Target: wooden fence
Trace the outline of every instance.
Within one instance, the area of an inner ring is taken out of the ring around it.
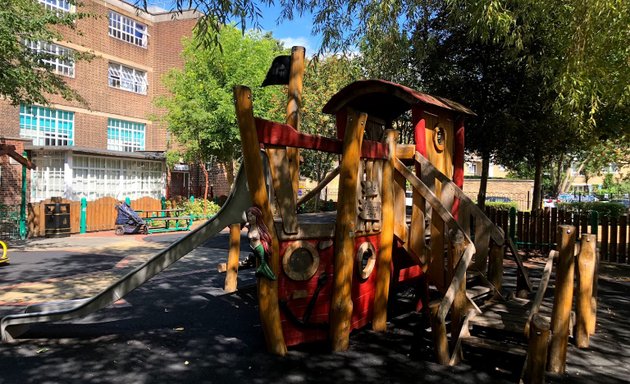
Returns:
[[[509,211],[487,208],[486,213],[490,219],[507,233],[514,238],[521,249],[528,251],[541,251],[545,253],[556,246],[556,227],[561,224],[569,224],[575,226],[578,234],[585,233],[597,234],[601,260],[613,262],[630,264],[630,221],[627,214],[616,218],[587,213],[570,212],[553,208],[547,208],[543,210],[528,212],[515,212],[510,215]]]
[[[74,201],[58,198],[54,198],[36,203],[28,204],[28,223],[29,237],[36,237],[45,236],[46,204],[53,204],[58,203],[65,204],[69,204],[70,210],[70,233],[80,233],[81,209],[81,201]],[[117,215],[117,210],[115,209],[116,199],[111,197],[106,197],[93,201],[88,201],[86,205],[86,232],[113,230],[115,226],[115,222]],[[131,207],[135,210],[158,210],[162,208],[161,200],[149,197],[145,197],[131,201]]]

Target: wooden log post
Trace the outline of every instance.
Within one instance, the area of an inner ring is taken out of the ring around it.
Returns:
[[[279,245],[267,192],[260,153],[260,146],[257,135],[253,113],[251,89],[243,86],[236,86],[234,92],[236,111],[242,144],[244,164],[253,205],[259,207],[263,214],[265,222],[272,238],[272,253],[269,257],[269,264],[276,277],[280,271]],[[262,277],[258,282],[258,293],[259,313],[267,347],[270,352],[279,355],[286,355],[287,349],[282,332],[278,299],[278,283]]]
[[[376,281],[374,305],[374,312],[372,325],[373,331],[385,331],[387,328],[387,310],[390,282],[390,278],[392,271],[392,255],[394,235],[394,166],[397,137],[397,130],[388,130],[385,132],[386,138],[386,143],[389,149],[389,160],[383,163],[382,182],[382,219],[380,245],[377,260]]]
[[[240,244],[241,228],[240,224],[232,224],[230,227],[230,231],[229,248],[224,287],[224,292],[230,293],[237,290],[237,280],[240,251]]]
[[[442,365],[449,365],[450,360],[450,356],[447,335],[446,324],[441,319],[439,315],[439,305],[431,306],[431,326],[436,358],[437,362]]]
[[[299,131],[300,129],[300,110],[302,102],[303,79],[305,68],[305,47],[293,46],[291,52],[291,63],[289,77],[287,106],[286,113],[286,123]],[[299,148],[287,148],[287,154],[293,191],[297,194],[299,189]]]
[[[342,351],[348,349],[353,305],[351,296],[354,261],[354,249],[358,201],[357,196],[358,174],[362,141],[367,117],[365,113],[358,114],[348,109],[346,129],[344,139],[339,181],[338,209],[336,219],[334,251],[334,274],[332,300],[330,311],[330,330],[331,346],[333,351]]]
[[[574,283],[574,259],[575,233],[575,227],[568,225],[560,225],[558,229],[558,250],[559,254],[557,262],[554,304],[552,312],[551,324],[552,334],[549,352],[548,370],[553,373],[564,373],[565,369],[569,334],[570,318],[573,297]]]
[[[463,319],[467,309],[466,284],[466,276],[464,273],[464,277],[461,279],[460,284],[456,291],[451,310],[451,334],[454,340],[458,334],[459,336],[462,325]],[[449,271],[451,278],[454,276],[457,265],[459,263],[464,252],[467,244],[463,233],[459,230],[450,232],[450,257],[452,265],[452,269]]]
[[[593,284],[595,276],[596,252],[596,235],[582,234],[580,252],[577,259],[578,267],[578,291],[576,301],[576,321],[575,340],[577,348],[587,348],[589,344],[590,329],[594,328],[596,315],[592,309],[593,288]]]
[[[545,366],[547,358],[550,333],[550,324],[545,318],[536,313],[532,318],[530,325],[528,348],[527,357],[523,380],[524,384],[541,384],[545,382]]]
[[[502,288],[503,274],[504,245],[498,245],[493,241],[491,241],[489,256],[488,275],[488,279],[500,294]]]

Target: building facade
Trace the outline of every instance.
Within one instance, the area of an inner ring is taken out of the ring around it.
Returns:
[[[198,17],[192,10],[181,13],[158,12],[148,13],[120,0],[82,0],[77,10],[65,0],[37,0],[44,6],[58,12],[83,12],[91,16],[77,21],[76,31],[61,28],[63,39],[52,44],[31,41],[25,42],[31,50],[43,50],[57,56],[48,61],[59,75],[87,101],[87,105],[76,102],[69,102],[58,96],[50,96],[48,105],[25,105],[13,106],[5,100],[0,100],[0,139],[24,141],[24,148],[36,168],[28,173],[28,200],[34,202],[58,196],[73,200],[84,198],[92,200],[105,196],[137,198],[144,196],[160,197],[167,195],[168,173],[163,156],[168,144],[167,127],[151,118],[162,113],[153,103],[155,98],[167,93],[160,78],[171,69],[184,67],[180,55],[183,37],[191,36]],[[19,196],[0,194],[0,204],[10,205],[19,204]],[[67,57],[70,52],[88,53],[92,59],[73,61]],[[3,191],[11,189],[4,182],[20,182],[13,177],[0,179]],[[3,168],[0,174],[17,173],[12,169],[4,169],[6,163],[0,163]]]

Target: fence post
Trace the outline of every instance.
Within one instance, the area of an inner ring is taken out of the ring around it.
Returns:
[[[580,251],[577,261],[578,292],[576,300],[576,321],[575,340],[577,348],[587,348],[589,344],[590,329],[594,329],[596,315],[592,309],[593,293],[593,283],[596,278],[595,274],[596,254],[596,235],[582,234]]]
[[[189,199],[190,203],[194,203],[195,202],[195,198],[192,194]]]
[[[513,242],[516,243],[516,209],[512,206],[509,211],[509,235]]]
[[[86,223],[87,221],[87,200],[84,196],[81,199],[80,221],[80,233],[82,234],[86,233],[87,227]]]
[[[594,210],[593,209],[590,213],[590,219],[591,231],[590,233],[595,235],[597,238],[598,232],[598,227],[599,221],[598,212]]]
[[[125,198],[125,202],[130,208],[131,206],[131,201],[129,197],[127,197]]]
[[[22,165],[21,195],[20,213],[19,226],[19,236],[20,240],[25,240],[28,232],[26,212],[26,205],[27,183],[27,167],[24,165]],[[27,153],[25,150],[22,155],[27,160]]]
[[[164,210],[166,209],[166,199],[163,195],[161,198],[161,209]]]

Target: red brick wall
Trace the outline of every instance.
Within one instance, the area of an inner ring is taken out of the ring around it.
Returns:
[[[505,197],[509,198],[518,204],[518,209],[522,211],[531,209],[531,192],[533,189],[534,180],[493,179],[489,179],[487,185],[486,196]],[[466,178],[464,182],[464,186],[463,190],[466,195],[474,201],[476,202],[480,184],[480,179],[470,179]]]
[[[9,156],[5,155],[0,155],[0,203],[18,210],[21,203],[22,169],[22,165],[16,162],[11,160]],[[16,147],[16,153],[23,154],[25,140],[4,137],[0,137],[0,144],[13,145]],[[27,170],[27,180],[30,180],[30,171]],[[30,195],[27,191],[27,203]]]

